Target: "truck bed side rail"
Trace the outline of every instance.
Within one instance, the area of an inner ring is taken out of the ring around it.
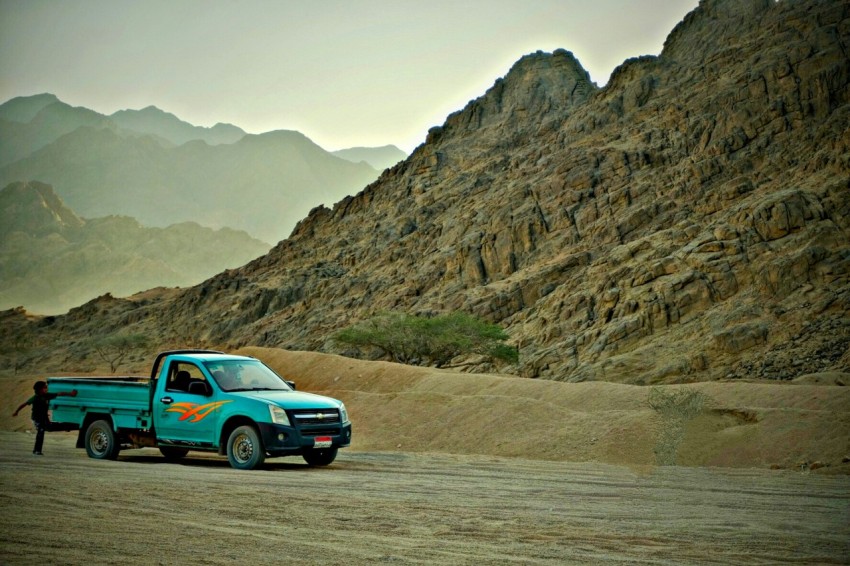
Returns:
[[[87,415],[96,413],[110,416],[115,428],[148,428],[151,424],[149,393],[151,379],[136,377],[106,378],[58,378],[52,377],[47,379],[49,391],[53,393],[65,393],[76,390],[77,396],[60,396],[50,402],[54,422],[74,425],[79,428],[84,425]]]

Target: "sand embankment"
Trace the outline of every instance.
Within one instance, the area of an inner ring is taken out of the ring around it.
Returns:
[[[559,461],[593,461],[639,468],[656,464],[654,449],[666,422],[647,404],[650,388],[602,382],[566,383],[493,375],[468,374],[382,362],[371,362],[323,354],[251,347],[240,352],[258,357],[288,378],[296,381],[299,389],[333,396],[346,402],[354,424],[353,451],[434,452],[517,457]],[[704,393],[708,399],[703,413],[688,424],[676,461],[678,465],[806,469],[813,466],[827,472],[850,473],[850,428],[850,387],[781,383],[711,382],[664,387],[668,392],[685,386]],[[1,377],[0,430],[21,431],[31,428],[27,410],[13,419],[14,408],[31,394],[31,384],[38,376]]]

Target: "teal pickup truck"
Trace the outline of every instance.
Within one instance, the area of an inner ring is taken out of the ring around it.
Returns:
[[[47,378],[50,393],[77,390],[77,396],[60,396],[50,402],[54,421],[80,430],[76,447],[85,448],[90,458],[115,459],[122,448],[157,447],[166,458],[178,460],[192,450],[209,451],[226,455],[233,468],[250,470],[262,465],[266,457],[301,455],[310,466],[325,466],[334,462],[338,448],[350,446],[351,424],[344,404],[336,399],[297,391],[293,383],[285,380],[257,359],[206,350],[177,350],[158,353],[149,377],[89,378]]]

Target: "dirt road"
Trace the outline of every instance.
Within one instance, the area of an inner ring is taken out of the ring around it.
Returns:
[[[670,563],[838,563],[850,560],[850,478],[783,471],[659,467],[639,473],[626,468],[601,464],[548,462],[492,457],[344,451],[332,467],[309,469],[297,458],[269,460],[261,472],[234,472],[221,457],[193,453],[181,464],[168,464],[152,449],[123,452],[117,462],[91,460],[73,446],[73,434],[49,433],[43,458],[32,456],[30,434],[2,432],[0,460],[0,564],[228,564],[236,562],[246,564],[547,564],[617,562]]]

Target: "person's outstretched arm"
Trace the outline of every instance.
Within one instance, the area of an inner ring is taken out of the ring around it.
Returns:
[[[29,400],[20,405],[14,412],[12,416],[17,416],[18,412],[29,404]]]

